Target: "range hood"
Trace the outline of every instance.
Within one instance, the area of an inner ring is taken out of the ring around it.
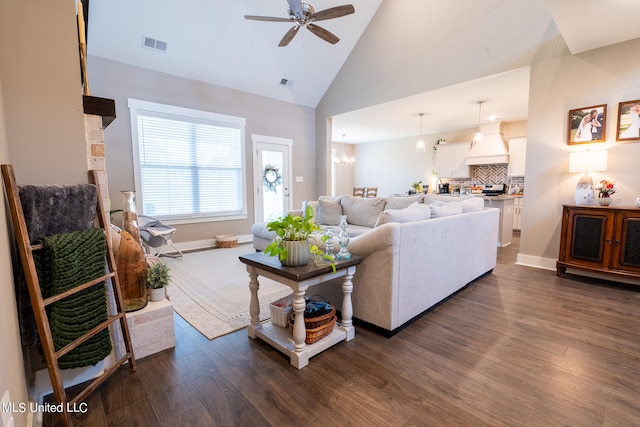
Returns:
[[[484,124],[479,127],[483,135],[483,140],[474,143],[466,158],[466,165],[478,165],[505,164],[509,162],[509,155],[507,143],[504,137],[503,132],[504,122],[495,122]]]

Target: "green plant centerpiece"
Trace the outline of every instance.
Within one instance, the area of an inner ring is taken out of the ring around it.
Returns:
[[[170,279],[169,273],[170,269],[165,262],[159,262],[152,266],[147,269],[147,287],[151,289],[160,289],[165,287],[169,285]]]
[[[315,244],[309,244],[309,240],[317,240],[312,234],[322,230],[313,220],[313,211],[312,207],[308,205],[305,210],[304,215],[300,216],[288,214],[267,223],[267,229],[276,233],[275,239],[265,248],[264,253],[271,256],[277,256],[283,265],[288,266],[297,266],[306,265],[310,255],[314,255],[314,262],[317,266],[325,260],[329,262],[334,272],[336,271],[334,257],[330,255],[325,255],[323,251]],[[329,236],[322,234],[321,241],[326,242]]]

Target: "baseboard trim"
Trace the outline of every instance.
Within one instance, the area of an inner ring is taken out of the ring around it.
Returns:
[[[516,265],[520,265],[542,269],[554,271],[556,270],[556,265],[557,259],[552,259],[534,256],[526,255],[519,253],[516,260]]]
[[[211,239],[207,239],[194,241],[175,243],[177,242],[172,243],[180,250],[186,252],[207,249],[211,249],[216,247],[216,238]],[[247,235],[238,235],[238,244],[250,243],[253,241],[253,237],[252,233]],[[166,253],[169,254],[173,252],[167,251]]]
[[[591,278],[626,284],[639,285],[640,281],[632,278],[628,278],[583,270],[568,267],[566,270],[566,274]],[[519,254],[518,253],[516,264],[519,265],[554,271],[556,271],[556,265],[557,259],[552,259]]]

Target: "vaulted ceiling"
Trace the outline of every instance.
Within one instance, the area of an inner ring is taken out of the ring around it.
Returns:
[[[354,5],[356,13],[333,19],[321,21],[316,24],[340,37],[340,41],[334,45],[325,42],[306,29],[301,29],[291,43],[285,47],[277,47],[280,40],[293,24],[285,22],[264,22],[244,19],[245,14],[288,18],[288,5],[286,0],[90,0],[87,48],[89,54],[172,74],[311,107],[316,106],[375,13],[382,0],[309,0],[317,11],[349,3]],[[167,43],[165,52],[144,47],[144,37]],[[289,84],[280,85],[283,78]]]
[[[302,28],[287,47],[277,47],[292,23],[245,20],[245,14],[288,18],[288,0],[90,0],[88,32],[88,54],[310,107],[317,105],[365,31],[384,0],[309,0],[317,11],[345,4],[353,4],[356,13],[316,23],[341,38],[334,46]],[[528,99],[528,68],[456,85],[334,117],[334,140],[341,141],[347,132],[346,142],[360,142],[414,135],[418,134],[418,115],[421,106],[438,101],[440,116],[425,116],[425,122],[438,122],[438,129],[473,127],[477,124],[477,101],[490,91],[492,99],[484,105],[485,113],[495,112],[504,121],[526,119]],[[457,28],[489,16],[497,22],[513,21],[517,9],[525,7],[535,12],[528,15],[523,38],[547,39],[551,32],[560,33],[572,54],[640,37],[640,26],[635,22],[640,14],[640,0],[554,0],[492,1],[492,9],[486,10],[475,0],[463,0],[456,3],[456,13],[451,13],[451,4],[437,0],[385,0],[404,2],[407,14],[411,14],[415,4],[430,2],[429,12],[438,18],[439,25]],[[165,51],[145,47],[145,38],[167,43]],[[419,51],[423,41],[415,40],[406,49]],[[398,31],[402,31],[402,16],[398,16]],[[451,59],[455,62],[455,49],[450,50]],[[384,62],[385,52],[380,51],[380,60]]]

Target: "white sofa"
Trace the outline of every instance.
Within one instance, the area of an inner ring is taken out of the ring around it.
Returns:
[[[365,199],[345,195],[338,198],[323,198],[311,203],[315,210],[318,224],[335,223],[335,215],[327,215],[327,205],[337,215],[336,200],[343,212],[357,224],[350,224],[349,252],[364,257],[354,276],[353,305],[354,318],[371,326],[384,335],[391,336],[423,313],[481,276],[491,272],[496,264],[499,209],[493,208],[485,209],[483,199],[425,196]],[[333,283],[316,286],[312,291],[331,301],[341,301],[341,287]],[[256,249],[261,250],[262,239],[271,240],[260,233],[261,225],[255,224],[254,231]]]

